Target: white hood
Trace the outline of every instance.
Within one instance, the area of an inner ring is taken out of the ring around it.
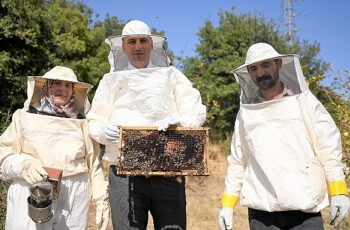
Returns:
[[[300,65],[299,58],[297,55],[289,54],[280,54],[275,51],[273,47],[265,43],[258,43],[252,46],[251,46],[247,53],[246,62],[242,65],[232,71],[241,89],[241,103],[246,104],[250,104],[258,94],[259,89],[253,81],[248,73],[247,66],[265,60],[282,59],[282,66],[279,72],[279,77],[280,81],[284,83],[285,87],[294,91],[299,92],[304,92],[309,90],[306,82]]]
[[[129,61],[128,56],[123,52],[122,43],[122,38],[129,36],[146,36],[151,38],[153,43],[153,50],[151,51],[150,60],[154,66],[159,67],[166,67],[170,65],[170,61],[164,49],[164,43],[166,39],[165,37],[157,35],[153,35],[148,25],[141,21],[136,20],[132,20],[125,25],[122,32],[122,35],[108,37],[105,41],[110,47],[111,50],[108,57],[109,63],[111,67],[110,72],[113,72],[123,70],[127,68]]]
[[[90,105],[87,94],[92,87],[92,85],[83,82],[79,82],[74,72],[70,68],[59,66],[57,66],[52,69],[42,76],[28,76],[27,85],[27,99],[24,104],[24,109],[28,110],[30,106],[35,106],[39,104],[44,94],[45,89],[44,88],[47,80],[58,80],[69,81],[74,84],[73,93],[74,106],[74,110],[78,114],[85,115],[89,109]]]

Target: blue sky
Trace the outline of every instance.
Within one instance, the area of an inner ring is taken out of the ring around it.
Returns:
[[[229,10],[234,6],[237,13],[251,13],[261,15],[268,19],[272,19],[283,26],[283,0],[175,0],[82,0],[82,2],[90,6],[99,16],[102,20],[107,12],[112,16],[117,16],[118,19],[127,21],[131,19],[136,19],[145,21],[150,27],[154,27],[159,31],[164,31],[167,37],[170,49],[174,51],[175,55],[184,57],[193,56],[195,47],[198,41],[197,33],[200,27],[204,26],[204,20],[211,20],[216,26],[218,22],[218,13],[222,10]],[[305,0],[303,1],[295,0],[294,4],[297,15],[295,19],[295,24],[298,29],[297,36],[301,39],[320,43],[321,49],[319,57],[320,58],[330,63],[334,72],[345,69],[350,70],[350,27],[350,0],[344,0],[323,1],[319,0]]]

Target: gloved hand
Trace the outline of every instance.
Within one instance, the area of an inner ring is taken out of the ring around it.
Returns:
[[[180,125],[181,123],[180,119],[179,118],[175,116],[171,116],[157,122],[156,125],[156,126],[160,126],[158,128],[159,131],[165,131],[170,127],[168,126],[175,125]]]
[[[332,197],[331,196],[330,207],[330,213],[331,225],[338,226],[341,221],[346,217],[348,216],[350,205],[349,197],[348,197],[344,195],[336,195]]]
[[[224,207],[220,210],[219,215],[219,220],[218,218],[219,225],[221,230],[232,230],[233,228],[233,209],[234,208]]]
[[[37,159],[27,159],[23,161],[22,161],[19,168],[20,168],[20,173],[23,178],[29,183],[32,184],[39,181],[43,180],[43,177],[48,175],[48,174],[43,168],[41,162]]]
[[[96,222],[98,229],[99,230],[106,230],[109,220],[110,211],[110,207],[108,202],[103,202],[96,204]]]
[[[111,123],[107,123],[107,124],[103,126],[102,131],[102,136],[105,140],[109,142],[116,143],[118,141],[119,135],[119,128],[117,124],[112,122]]]

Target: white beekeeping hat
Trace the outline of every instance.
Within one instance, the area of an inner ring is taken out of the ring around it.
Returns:
[[[237,81],[241,88],[241,103],[249,103],[258,93],[259,89],[256,85],[252,80],[248,71],[247,66],[266,60],[281,59],[282,61],[282,66],[279,72],[279,77],[286,87],[302,91],[308,90],[308,87],[305,81],[299,61],[299,56],[294,54],[281,54],[276,51],[272,46],[266,43],[257,43],[250,46],[248,50],[246,55],[246,59],[244,64],[236,68],[232,71]]]

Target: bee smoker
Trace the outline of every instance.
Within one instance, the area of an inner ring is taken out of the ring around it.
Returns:
[[[45,223],[49,221],[52,217],[53,214],[52,209],[53,188],[52,184],[48,181],[48,177],[46,176],[45,176],[43,181],[39,181],[39,182],[33,184],[30,189],[30,195],[27,199],[28,205],[28,214],[34,222],[39,223]]]

